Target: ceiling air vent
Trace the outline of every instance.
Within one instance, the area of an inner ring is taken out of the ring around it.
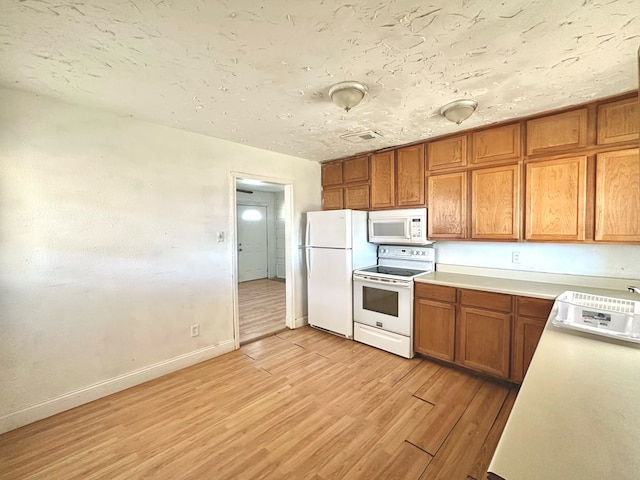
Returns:
[[[376,139],[376,138],[380,138],[383,136],[378,133],[372,130],[366,130],[366,131],[344,134],[339,137],[343,139],[349,141],[353,143],[360,143]]]

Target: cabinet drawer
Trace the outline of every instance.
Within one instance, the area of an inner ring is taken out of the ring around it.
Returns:
[[[448,302],[455,303],[456,299],[456,288],[451,287],[415,282],[415,298],[426,298]]]
[[[495,310],[510,313],[512,310],[512,299],[511,295],[471,290],[461,289],[461,304],[467,306],[473,306],[485,309]]]
[[[518,296],[517,299],[518,311],[517,309],[518,315],[544,319],[546,320],[548,317],[554,302],[553,300],[542,299],[529,297],[524,297]]]

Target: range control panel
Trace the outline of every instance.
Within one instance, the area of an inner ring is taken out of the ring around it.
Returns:
[[[431,261],[435,261],[435,251],[432,247],[410,246],[400,246],[382,245],[378,247],[378,258],[401,259],[399,258]]]

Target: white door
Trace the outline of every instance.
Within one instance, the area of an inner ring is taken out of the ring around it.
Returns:
[[[262,206],[257,206],[237,205],[237,212],[238,242],[238,281],[241,282],[264,278],[268,277],[267,221],[266,223],[266,207]]]
[[[310,325],[320,327],[342,335],[351,339],[353,335],[352,300],[352,250],[342,249],[314,248],[306,248],[308,284],[308,321]]]
[[[307,212],[306,245],[308,247],[347,248],[352,248],[352,210],[327,210],[329,211]],[[367,229],[364,225],[362,229]]]

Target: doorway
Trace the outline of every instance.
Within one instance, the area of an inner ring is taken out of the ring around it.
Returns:
[[[286,256],[285,185],[266,181],[243,177],[235,177],[236,253],[237,344],[241,345],[273,334],[286,328],[287,320],[287,281]]]

